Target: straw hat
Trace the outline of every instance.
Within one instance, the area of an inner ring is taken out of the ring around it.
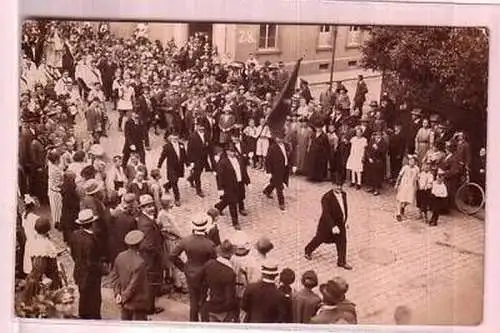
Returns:
[[[210,217],[205,213],[201,213],[195,216],[194,216],[192,220],[191,219],[192,227],[192,231],[195,232],[206,232],[209,224],[209,221]]]
[[[128,232],[125,237],[124,240],[125,244],[131,246],[139,244],[144,238],[144,234],[142,231],[138,230],[133,230],[129,232]]]
[[[139,207],[144,207],[148,205],[154,205],[154,200],[152,196],[148,194],[144,194],[139,197]]]
[[[98,218],[99,217],[95,216],[92,210],[93,209],[84,209],[79,212],[78,217],[75,222],[80,225],[83,225],[91,223],[97,220]]]
[[[90,179],[86,181],[83,186],[86,195],[92,195],[102,190],[102,186],[101,185],[97,180],[93,179]]]

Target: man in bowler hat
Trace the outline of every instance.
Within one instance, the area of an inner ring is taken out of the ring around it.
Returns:
[[[146,263],[140,254],[139,247],[144,238],[144,233],[138,230],[132,230],[125,235],[124,242],[127,245],[128,249],[122,252],[116,257],[111,274],[111,279],[114,291],[115,298],[115,302],[121,306],[121,320],[147,320],[147,315],[150,305],[149,284],[148,284]]]
[[[101,253],[98,251],[103,248],[98,243],[99,240],[94,233],[93,224],[98,218],[91,209],[82,209],[79,214],[78,218],[75,222],[80,226],[80,229],[74,231],[70,242],[71,255],[74,261],[75,266],[74,271],[74,279],[78,287],[80,296],[79,301],[79,318],[84,319],[101,319],[101,286],[102,268]]]

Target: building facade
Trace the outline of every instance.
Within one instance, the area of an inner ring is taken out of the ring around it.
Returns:
[[[274,63],[280,60],[291,66],[300,56],[305,56],[301,69],[301,74],[305,75],[312,74],[329,73],[332,59],[332,53],[335,52],[334,71],[337,72],[359,68],[359,63],[361,56],[360,47],[369,35],[359,26],[303,25],[261,24],[216,24],[199,22],[195,23],[148,23],[149,38],[160,40],[163,44],[173,39],[177,45],[182,45],[188,37],[196,32],[205,32],[217,47],[219,54],[224,54],[231,59],[244,62],[250,54],[254,54],[257,60],[262,63],[268,60]],[[125,37],[130,36],[136,27],[136,23],[120,23],[110,23],[110,30],[117,35]]]

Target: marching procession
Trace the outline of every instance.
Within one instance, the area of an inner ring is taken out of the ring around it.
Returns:
[[[362,75],[358,76],[352,101],[344,84],[339,81],[314,98],[308,81],[298,78],[300,59],[291,72],[284,62],[260,64],[252,53],[245,62],[233,61],[218,53],[207,35],[196,33],[183,45],[150,40],[147,24],[138,24],[130,38],[116,38],[105,22],[97,26],[82,22],[30,20],[23,22],[20,67],[20,97],[16,276],[20,281],[17,314],[22,317],[101,319],[101,287],[104,277],[110,280],[122,320],[144,320],[165,310],[156,304],[167,288],[189,295],[189,321],[214,322],[352,324],[358,323],[356,305],[346,297],[350,284],[338,275],[321,284],[315,271],[296,272],[282,265],[272,252],[276,245],[266,235],[251,241],[240,222],[250,213],[246,200],[250,192],[258,191],[267,200],[277,200],[276,209],[288,214],[285,192],[293,178],[302,177],[311,183],[330,182],[332,186],[322,197],[316,232],[300,255],[312,261],[314,251],[323,243],[336,245],[337,267],[347,270],[354,269],[347,261],[347,236],[350,192],[364,190],[376,197],[394,187],[394,223],[406,223],[409,206],[416,205],[421,221],[430,227],[437,226],[441,215],[454,208],[455,193],[467,175],[485,187],[486,150],[472,151],[465,132],[458,131],[441,115],[407,105],[406,101],[393,101],[389,93],[384,93],[379,101],[367,101],[368,87]],[[171,213],[191,200],[207,201],[206,177],[215,178],[218,201],[209,203],[208,209],[189,216],[189,226],[181,225]],[[120,154],[111,154],[103,149],[111,131],[119,131],[125,142]],[[72,277],[78,289],[78,298],[57,259],[66,251],[74,262]],[[149,155],[157,136],[164,137],[160,157],[148,165]],[[217,220],[228,213],[234,231],[227,235],[219,231]],[[268,175],[268,185],[260,189],[252,188],[253,171]],[[399,307],[396,322],[409,323],[409,310]],[[188,196],[179,181],[186,181],[196,197]],[[292,287],[299,272],[302,289],[296,292]],[[49,216],[37,215],[42,206],[51,207]],[[51,305],[37,303],[42,294],[51,299]],[[60,248],[53,235],[60,235],[64,248]],[[69,306],[78,299],[78,314]]]

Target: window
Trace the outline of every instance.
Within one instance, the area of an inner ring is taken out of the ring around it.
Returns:
[[[328,25],[321,25],[319,30],[318,43],[318,47],[331,47],[332,45],[332,26]]]
[[[273,24],[263,24],[265,25],[260,25],[259,46],[260,50],[261,49],[277,48],[277,25]]]
[[[357,47],[361,46],[361,40],[362,34],[361,27],[359,26],[349,26],[347,34],[347,47]]]

